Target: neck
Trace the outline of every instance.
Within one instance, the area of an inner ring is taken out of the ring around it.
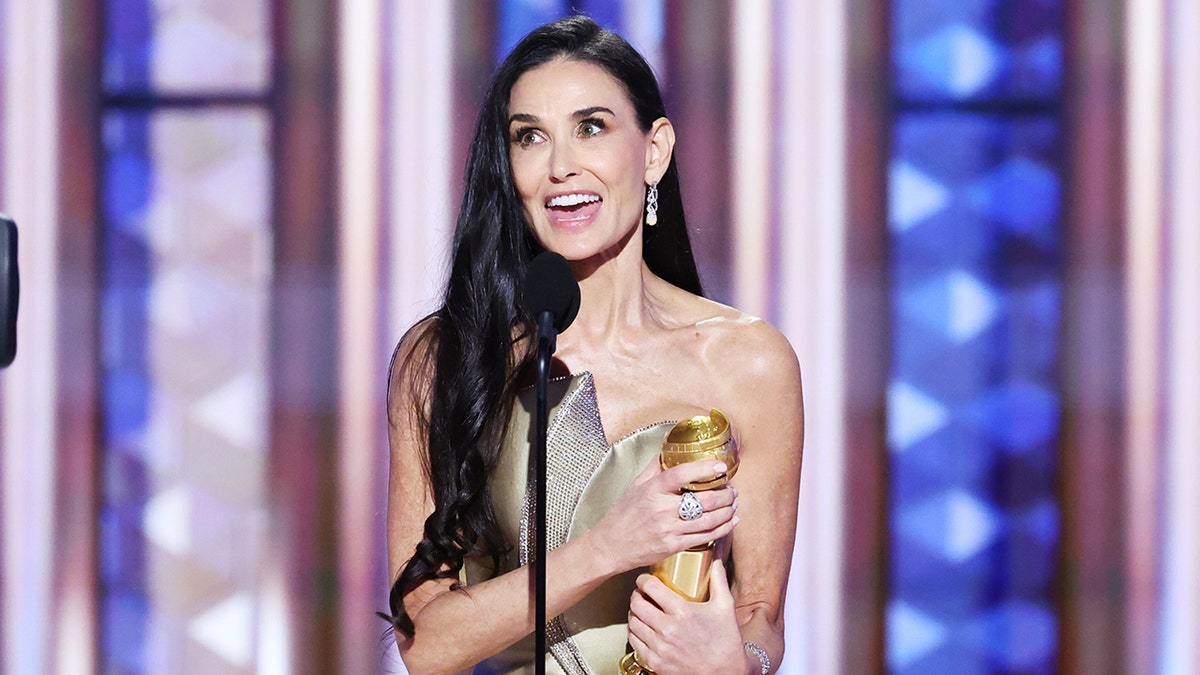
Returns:
[[[594,344],[610,341],[637,331],[646,324],[653,306],[653,298],[649,295],[647,283],[651,274],[641,257],[640,240],[636,246],[625,246],[617,255],[605,256],[571,263],[580,285],[581,299],[580,310],[570,332],[581,341]]]

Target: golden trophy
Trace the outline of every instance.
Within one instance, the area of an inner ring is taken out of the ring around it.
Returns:
[[[683,493],[722,488],[735,474],[738,467],[738,450],[728,419],[719,411],[713,408],[709,415],[697,415],[679,422],[668,433],[663,443],[660,458],[661,466],[665,469],[688,462],[704,460],[719,460],[727,466],[727,472],[684,486]],[[713,541],[675,554],[651,566],[650,572],[670,588],[690,601],[702,602],[707,599],[710,569],[719,552],[718,542]],[[636,653],[631,650],[619,662],[619,675],[654,675],[654,671],[639,662]]]

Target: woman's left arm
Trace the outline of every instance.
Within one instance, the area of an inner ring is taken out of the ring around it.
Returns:
[[[654,577],[643,574],[631,602],[630,643],[658,674],[709,672],[760,674],[767,660],[773,673],[783,657],[783,604],[794,545],[803,442],[803,408],[800,371],[794,352],[783,336],[766,324],[758,321],[735,338],[730,346],[745,364],[739,373],[726,373],[718,407],[727,413],[738,437],[741,455],[738,472],[733,480],[739,522],[731,536],[733,579],[729,586],[723,564],[714,566],[707,603],[691,603],[676,595]],[[766,657],[762,660],[750,643]]]

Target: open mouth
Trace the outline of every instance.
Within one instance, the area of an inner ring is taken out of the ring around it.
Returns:
[[[561,224],[576,224],[592,217],[598,211],[602,201],[598,195],[591,193],[567,193],[553,196],[545,202],[546,209],[551,219]]]

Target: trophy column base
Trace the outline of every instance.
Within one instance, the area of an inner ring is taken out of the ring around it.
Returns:
[[[631,651],[624,655],[620,661],[618,675],[655,675],[653,671],[638,662],[636,654]]]

